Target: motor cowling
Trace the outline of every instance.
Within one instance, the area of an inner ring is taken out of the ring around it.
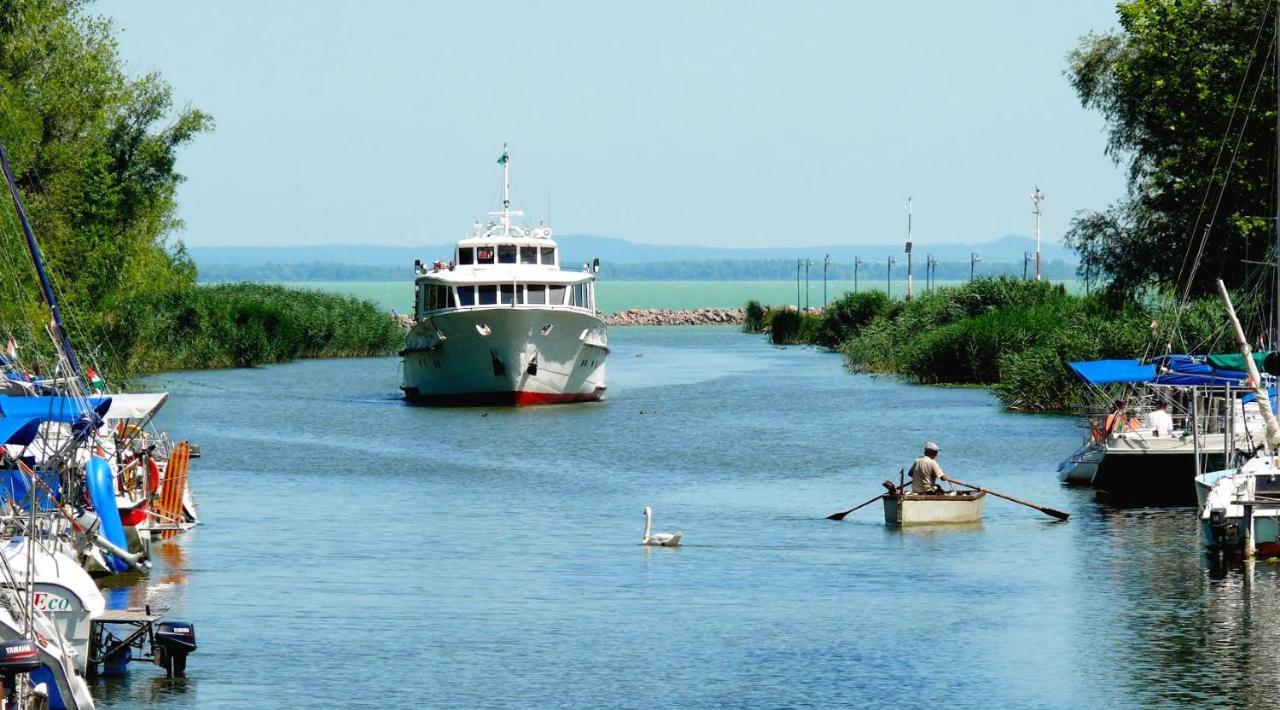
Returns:
[[[188,622],[167,620],[157,623],[153,635],[155,663],[164,668],[168,676],[181,676],[185,674],[186,657],[197,649],[194,625]]]
[[[42,666],[38,650],[34,642],[26,639],[13,640],[0,642],[0,676],[8,679],[15,675],[33,672]]]
[[[18,699],[17,676],[34,672],[42,667],[37,646],[32,641],[25,639],[17,639],[0,642],[0,682],[3,686],[4,707],[18,707]]]
[[[1228,517],[1226,508],[1214,508],[1209,511],[1209,528],[1212,540],[1212,550],[1219,552],[1229,552],[1235,549],[1238,543],[1237,536],[1237,529],[1233,521]]]

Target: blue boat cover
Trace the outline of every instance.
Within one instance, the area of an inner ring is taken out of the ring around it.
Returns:
[[[0,445],[15,444],[22,446],[27,446],[33,441],[39,430],[40,419],[32,417],[5,417],[0,419]]]
[[[100,418],[109,410],[111,399],[107,397],[80,399],[65,396],[45,397],[21,397],[0,395],[0,413],[7,417],[35,417],[45,421],[69,423],[78,421],[88,414],[86,402]]]
[[[1156,369],[1153,364],[1142,364],[1138,360],[1106,360],[1074,362],[1068,364],[1082,380],[1091,385],[1100,385],[1120,383],[1150,382],[1155,377]]]
[[[1092,386],[1121,383],[1150,383],[1164,385],[1228,385],[1243,386],[1246,380],[1246,373],[1238,371],[1217,369],[1208,364],[1203,356],[1179,355],[1169,355],[1159,357],[1146,364],[1136,360],[1106,360],[1075,362],[1069,364],[1073,371],[1085,382]]]

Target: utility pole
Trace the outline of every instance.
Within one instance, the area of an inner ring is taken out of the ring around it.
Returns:
[[[1033,205],[1033,212],[1036,217],[1036,251],[1035,255],[1036,275],[1036,280],[1041,280],[1042,275],[1041,270],[1041,241],[1042,203],[1044,199],[1044,195],[1037,184],[1031,198]]]
[[[910,301],[913,297],[912,268],[912,200],[909,196],[908,204],[907,237],[905,247],[905,252],[907,256],[907,281],[906,300]]]
[[[892,266],[896,264],[897,262],[895,257],[890,256],[887,261],[886,286],[886,295],[891,297],[891,276]]]
[[[831,259],[829,253],[825,255],[823,264],[824,268],[823,270],[824,288],[824,313],[828,305],[828,298],[827,283],[828,279],[827,275]]]
[[[865,262],[859,257],[855,255],[854,265],[855,269],[854,273],[855,289],[855,293],[859,292],[858,291],[858,275],[859,267]]]
[[[1026,280],[1028,275],[1028,265],[1031,260],[1031,253],[1028,251],[1024,251],[1024,260],[1023,279]]]
[[[981,257],[975,252],[971,252],[971,272],[970,279],[971,283],[974,279],[975,273],[975,267],[976,263],[981,261]]]
[[[927,270],[928,284],[931,292],[936,287],[936,269],[939,262],[931,253],[927,257]]]

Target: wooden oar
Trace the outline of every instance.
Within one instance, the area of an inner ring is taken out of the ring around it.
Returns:
[[[1058,510],[1036,504],[1005,494],[1000,493],[980,486],[973,485],[946,475],[941,475],[940,478],[973,490],[982,491],[1001,498],[1026,506],[1030,507],[1060,520],[1066,521],[1069,517],[1069,514]]]
[[[832,520],[839,521],[844,519],[849,514],[878,500],[882,499],[886,494],[881,494],[853,508],[827,516],[827,520]]]
[[[876,501],[881,499],[885,496],[901,492],[899,487],[895,486],[889,481],[885,481],[881,484],[885,486],[888,492],[877,496],[857,506],[848,510],[830,515],[825,519],[838,521],[842,520],[849,514]]]

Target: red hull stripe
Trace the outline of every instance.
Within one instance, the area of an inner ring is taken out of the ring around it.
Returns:
[[[603,398],[605,388],[601,387],[590,393],[548,393],[524,391],[483,392],[440,394],[423,394],[406,391],[406,399],[412,403],[436,406],[516,406],[539,405],[597,401]]]

